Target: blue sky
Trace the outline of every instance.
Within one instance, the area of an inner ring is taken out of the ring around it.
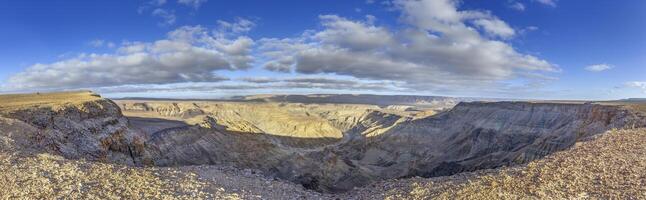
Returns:
[[[468,96],[538,99],[614,99],[646,96],[646,7],[646,2],[639,0],[614,1],[548,0],[457,1],[453,0],[358,0],[262,1],[256,0],[222,1],[210,0],[72,1],[68,0],[26,1],[2,1],[0,8],[0,90],[4,93],[62,90],[91,89],[111,97],[135,96],[205,98],[264,93],[357,93]]]

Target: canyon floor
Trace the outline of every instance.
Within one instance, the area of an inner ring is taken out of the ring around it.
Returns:
[[[5,180],[0,186],[0,199],[285,199],[646,199],[646,127],[641,103],[532,102],[472,102],[466,99],[362,96],[313,96],[253,97],[236,101],[108,100],[89,92],[0,96],[0,179]]]

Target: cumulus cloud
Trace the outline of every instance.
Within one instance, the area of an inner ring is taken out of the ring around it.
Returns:
[[[351,21],[335,15],[323,15],[319,17],[323,25],[326,29],[312,36],[317,39],[326,44],[337,44],[343,46],[350,46],[357,50],[365,50],[374,49],[388,44],[392,42],[392,35],[386,29],[372,25],[374,18],[368,17],[366,22],[359,22]]]
[[[474,24],[481,27],[489,34],[502,37],[503,38],[509,38],[513,37],[516,33],[515,30],[508,25],[503,21],[498,19],[479,19],[474,21]]]
[[[201,5],[207,2],[209,0],[178,0],[177,2],[184,5],[193,7],[194,9],[198,9]]]
[[[396,81],[406,83],[406,87],[427,91],[442,90],[472,89],[476,86],[500,86],[500,81],[521,78],[542,79],[543,73],[558,72],[559,68],[545,60],[516,51],[511,45],[496,38],[512,38],[516,33],[508,24],[485,11],[458,10],[459,2],[452,0],[394,0],[393,4],[400,12],[404,28],[396,31],[374,24],[374,20],[353,20],[334,15],[319,16],[323,29],[316,31],[307,31],[299,37],[262,39],[260,50],[270,60],[264,64],[265,69],[282,72],[295,72],[305,74],[329,74],[350,76],[362,79]]]
[[[254,41],[247,37],[242,36],[230,39],[221,37],[220,35],[200,26],[185,26],[169,32],[167,38],[151,42],[126,42],[120,45],[114,54],[82,54],[73,58],[45,64],[36,64],[29,67],[24,71],[10,77],[4,87],[16,90],[39,89],[57,89],[91,87],[102,87],[132,84],[161,84],[187,82],[215,82],[227,79],[213,73],[218,70],[240,70],[250,68],[253,60],[249,54]]]
[[[585,67],[585,70],[593,72],[599,72],[608,70],[613,68],[613,66],[608,64],[596,64],[594,65],[590,65]]]
[[[236,18],[235,21],[231,22],[220,20],[217,21],[219,31],[222,33],[226,33],[239,34],[248,32],[253,29],[256,25],[253,21],[243,18]]]
[[[86,88],[104,92],[194,91],[301,89],[389,91],[408,91],[442,94],[470,94],[474,91],[490,94],[507,94],[534,89],[553,79],[551,73],[560,71],[557,66],[543,59],[517,51],[509,41],[525,31],[516,29],[488,11],[476,10],[461,10],[459,0],[386,0],[388,7],[400,13],[399,24],[395,26],[382,26],[376,17],[369,15],[362,19],[351,19],[336,15],[319,15],[321,28],[317,30],[306,30],[300,36],[284,38],[263,38],[256,41],[240,35],[245,34],[256,26],[253,20],[238,18],[230,22],[217,20],[217,27],[212,30],[199,26],[184,26],[168,33],[166,38],[150,42],[125,42],[115,47],[115,52],[107,54],[85,54],[51,63],[35,64],[24,71],[9,78],[5,87],[16,90]],[[267,70],[283,73],[291,78],[250,77],[232,80],[216,74],[218,70],[242,70],[252,68],[252,62]],[[96,46],[105,46],[106,42],[101,40]]]

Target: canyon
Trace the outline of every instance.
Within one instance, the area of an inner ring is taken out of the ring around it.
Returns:
[[[577,143],[591,140],[609,131],[638,129],[646,126],[646,115],[632,106],[614,103],[489,101],[439,97],[387,97],[383,98],[345,95],[335,99],[333,95],[291,96],[255,96],[226,101],[192,100],[154,100],[138,99],[108,100],[90,92],[64,93],[3,96],[0,100],[1,152],[20,155],[49,154],[72,160],[78,160],[147,168],[160,168],[178,169],[203,166],[230,166],[239,170],[247,169],[271,180],[283,180],[324,195],[347,195],[358,189],[386,181],[401,179],[442,177],[521,165],[539,160],[554,153],[575,148]],[[380,100],[371,104],[371,98]]]
[[[530,103],[524,102],[481,102],[459,103],[452,109],[432,116],[416,117],[419,112],[404,112],[376,106],[358,105],[329,105],[290,103],[223,103],[123,102],[117,101],[125,112],[132,116],[160,116],[185,122],[186,126],[165,129],[151,134],[147,151],[151,153],[155,166],[203,165],[222,163],[232,163],[238,167],[259,169],[268,175],[292,181],[321,192],[342,192],[380,180],[419,176],[424,177],[444,176],[481,169],[488,169],[514,164],[522,164],[570,147],[577,141],[613,129],[644,127],[643,115],[615,106],[588,104]]]

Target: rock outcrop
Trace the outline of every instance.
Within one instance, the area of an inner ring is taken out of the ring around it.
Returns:
[[[25,150],[39,152],[45,152],[63,156],[70,159],[82,159],[129,164],[141,163],[144,152],[144,146],[145,138],[137,132],[129,130],[128,121],[122,114],[119,107],[110,100],[100,98],[84,92],[85,93],[41,94],[26,96],[21,99],[6,98],[0,99],[0,105],[10,105],[0,107],[0,123],[3,130],[2,135],[8,146],[15,150]],[[31,104],[26,100],[30,98],[35,99],[54,99],[47,103]],[[74,98],[81,96],[80,100]]]

